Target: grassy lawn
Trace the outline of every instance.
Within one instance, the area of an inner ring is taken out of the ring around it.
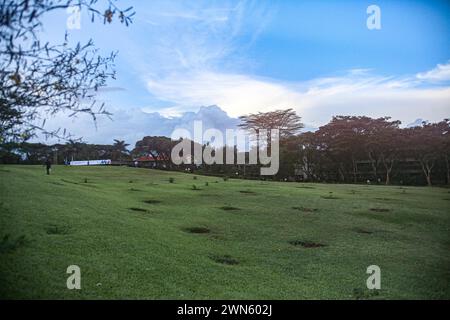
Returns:
[[[383,299],[450,298],[450,190],[441,188],[399,187],[286,183],[221,179],[180,173],[121,167],[54,167],[51,175],[47,177],[42,166],[0,166],[0,298],[53,298],[76,299],[96,298],[181,299],[321,299]],[[366,268],[373,264],[381,267],[381,290],[367,290],[366,285]],[[73,263],[81,268],[81,290],[66,289],[67,267]]]

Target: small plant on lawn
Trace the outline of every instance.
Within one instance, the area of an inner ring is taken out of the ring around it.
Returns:
[[[175,179],[172,177],[169,178],[169,183],[174,183]]]
[[[197,176],[193,176],[193,180],[197,180]]]
[[[229,177],[228,176],[224,176],[223,179],[224,181],[228,181]]]

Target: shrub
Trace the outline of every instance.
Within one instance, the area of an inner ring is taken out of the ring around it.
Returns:
[[[169,178],[169,183],[174,183],[175,179],[172,177]]]

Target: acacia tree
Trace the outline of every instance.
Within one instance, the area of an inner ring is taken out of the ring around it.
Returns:
[[[377,180],[379,175],[378,168],[380,163],[383,164],[386,171],[386,184],[389,184],[389,179],[396,157],[396,151],[399,146],[395,143],[398,136],[398,130],[401,123],[400,121],[390,121],[390,117],[383,117],[375,119],[368,117],[361,117],[361,127],[366,129],[361,130],[361,134],[363,135],[364,144],[364,148],[371,164],[374,179]]]
[[[403,130],[391,128],[379,133],[377,136],[377,139],[380,147],[379,148],[381,162],[385,170],[385,184],[388,185],[391,183],[391,177],[393,169],[395,164],[401,157],[403,153],[404,147],[405,138],[403,136]]]
[[[255,132],[257,145],[258,147],[260,144],[260,134],[262,130],[267,130],[267,147],[270,151],[270,130],[275,129],[279,129],[280,140],[285,139],[298,133],[304,126],[301,122],[301,117],[297,115],[293,109],[289,108],[284,110],[278,110],[264,113],[260,112],[239,117],[241,122],[238,126],[242,129]]]
[[[363,156],[365,139],[364,135],[366,131],[365,120],[366,117],[344,116],[334,116],[329,123],[319,128],[317,134],[321,145],[321,149],[327,154],[330,159],[337,164],[337,170],[342,181],[346,181],[346,171],[352,176],[353,183],[357,181],[358,171],[358,162]]]
[[[301,117],[297,115],[295,111],[291,108],[289,109],[272,111],[263,113],[264,112],[259,112],[255,114],[251,114],[239,117],[242,123],[238,126],[247,130],[252,129],[258,132],[263,129],[278,129],[280,132],[280,137],[288,137],[293,135],[297,133],[304,127],[301,121]]]
[[[124,10],[119,9],[112,0],[0,0],[0,144],[10,141],[25,141],[38,131],[47,136],[52,135],[67,138],[68,134],[61,130],[45,131],[45,120],[48,116],[65,111],[71,116],[81,113],[90,114],[94,120],[98,114],[109,115],[102,104],[98,104],[95,100],[96,90],[106,85],[107,79],[114,78],[113,63],[116,53],[105,57],[99,56],[91,39],[85,44],[79,43],[70,47],[67,33],[62,42],[58,44],[40,41],[43,17],[50,12],[74,6],[89,11],[93,22],[96,16],[102,18],[105,23],[110,23],[116,16],[121,23],[128,25],[134,13],[131,8]],[[103,9],[100,9],[98,3],[102,3]]]
[[[423,122],[421,126],[404,129],[406,141],[406,145],[408,146],[407,153],[414,157],[419,163],[424,174],[428,186],[432,186],[431,176],[434,168],[441,155],[440,147],[442,147],[441,132],[436,124],[430,124]]]

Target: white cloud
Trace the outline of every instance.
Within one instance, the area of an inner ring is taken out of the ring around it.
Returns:
[[[146,112],[145,109],[133,108],[126,109],[113,107],[108,110],[114,114],[112,120],[103,116],[98,117],[96,124],[88,114],[80,114],[76,117],[68,117],[68,113],[59,113],[48,119],[47,120],[46,129],[50,131],[60,128],[66,128],[75,138],[81,138],[85,141],[91,143],[110,144],[115,139],[124,140],[132,145],[137,141],[148,135],[165,136],[170,137],[173,131],[177,128],[184,128],[193,133],[194,121],[201,120],[203,125],[203,129],[216,128],[224,132],[229,128],[234,129],[238,123],[238,119],[229,117],[223,110],[216,106],[210,106],[206,107],[202,107],[196,112],[186,112],[176,115],[165,116],[157,112]],[[47,143],[58,143],[57,139],[50,138]],[[43,139],[38,137],[33,141],[40,141]]]
[[[300,82],[292,82],[255,76],[253,70],[254,62],[247,59],[246,50],[257,38],[269,20],[274,8],[263,6],[261,2],[247,1],[232,2],[224,1],[215,4],[198,2],[152,1],[143,21],[145,28],[138,39],[127,39],[128,59],[148,89],[149,93],[167,106],[155,113],[149,113],[155,107],[126,109],[126,106],[111,108],[114,113],[114,122],[102,120],[96,131],[90,119],[82,118],[75,122],[60,118],[53,122],[90,141],[107,143],[115,138],[133,142],[145,135],[169,135],[174,127],[189,123],[194,118],[208,118],[213,126],[232,125],[233,121],[221,123],[220,119],[229,120],[228,115],[218,112],[213,117],[206,112],[193,113],[188,111],[199,111],[199,106],[218,105],[232,117],[254,112],[272,110],[278,108],[294,108],[308,125],[317,127],[328,122],[333,115],[365,115],[374,117],[389,116],[406,124],[414,121],[418,118],[437,121],[450,116],[450,86],[444,82],[450,80],[450,62],[438,65],[433,69],[411,76],[398,77],[377,75],[373,69],[353,69],[340,76],[318,78]],[[151,46],[140,46],[141,41],[150,42]]]
[[[151,94],[158,99],[173,106],[161,111],[166,115],[178,115],[186,111],[197,110],[200,105],[218,105],[233,117],[252,112],[272,110],[276,108],[294,108],[307,122],[317,126],[324,124],[335,114],[365,114],[371,116],[391,116],[404,122],[413,121],[418,117],[438,120],[449,115],[449,105],[450,97],[448,87],[429,87],[435,83],[450,79],[450,63],[438,66],[432,70],[412,76],[398,77],[376,75],[374,70],[360,68],[351,70],[340,76],[313,79],[309,81],[291,82],[254,76],[252,67],[254,62],[246,60],[245,42],[249,47],[263,29],[271,16],[269,12],[276,8],[256,5],[252,2],[241,1],[236,4],[222,1],[220,6],[213,5],[177,3],[156,10],[152,21],[159,23],[152,31],[158,35],[157,46],[152,46],[151,61],[155,61],[153,65],[140,68],[142,78]]]
[[[344,76],[329,78],[320,78],[304,82],[285,82],[239,74],[216,73],[208,71],[189,74],[172,74],[157,81],[148,80],[147,84],[150,91],[160,99],[174,102],[178,107],[171,108],[172,112],[176,110],[189,110],[194,106],[214,104],[218,105],[233,117],[248,113],[272,110],[278,108],[294,108],[308,122],[315,125],[320,125],[329,121],[332,115],[341,114],[355,114],[373,116],[389,116],[404,121],[412,121],[418,117],[426,118],[432,120],[439,120],[450,115],[450,87],[422,88],[415,79],[386,77],[351,71]]]
[[[420,80],[434,82],[439,82],[450,81],[450,61],[445,64],[439,64],[434,68],[433,69],[426,72],[420,73],[417,74],[417,78]]]
[[[162,109],[158,112],[151,112],[151,108],[109,108],[113,113],[113,121],[103,118],[98,121],[96,129],[89,116],[81,116],[77,119],[68,119],[67,115],[61,114],[47,121],[47,129],[60,127],[66,128],[75,135],[93,143],[109,143],[114,139],[124,139],[132,144],[146,135],[162,135],[169,136],[175,128],[191,128],[194,120],[203,120],[206,128],[217,128],[221,130],[237,126],[237,116],[253,112],[273,110],[279,108],[294,108],[309,127],[318,127],[328,122],[333,115],[365,115],[373,117],[389,116],[402,121],[405,126],[419,118],[436,121],[450,117],[450,87],[420,87],[415,79],[386,77],[372,75],[367,72],[351,72],[339,77],[320,78],[302,82],[282,82],[264,78],[253,77],[245,75],[205,72],[186,75],[173,75],[156,81],[149,81],[148,86],[152,93],[161,99],[174,102],[174,106]],[[202,107],[198,111],[198,106],[215,104],[221,107]]]

